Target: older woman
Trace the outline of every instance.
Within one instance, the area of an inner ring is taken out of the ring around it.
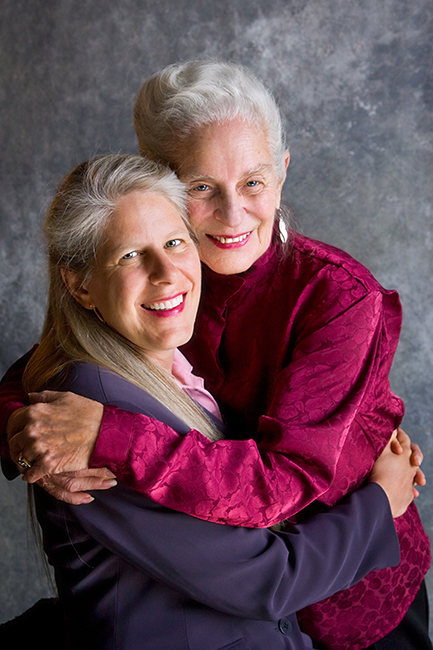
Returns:
[[[356,581],[369,570],[398,563],[399,549],[392,516],[401,515],[414,497],[412,485],[416,470],[409,464],[409,441],[402,439],[406,451],[401,458],[387,449],[375,466],[371,483],[348,502],[287,534],[220,526],[171,511],[122,486],[101,494],[94,502],[81,507],[64,505],[37,487],[35,493],[38,517],[44,533],[44,546],[54,570],[65,621],[65,638],[56,647],[91,650],[144,648],[151,649],[282,648],[301,650],[313,645],[300,631],[294,613],[298,606]],[[50,285],[46,322],[40,343],[26,367],[24,383],[32,391],[48,386],[69,390],[149,416],[171,425],[181,435],[196,426],[212,441],[222,437],[217,405],[192,375],[178,347],[191,337],[200,294],[200,260],[185,217],[182,186],[173,173],[138,156],[106,155],[78,166],[64,181],[50,209],[45,226],[49,255]],[[194,387],[196,402],[187,393]]]
[[[75,440],[82,446],[80,463],[74,444],[66,454],[64,444],[55,452],[57,432],[33,443],[27,428],[13,438],[11,450],[15,459],[20,451],[35,465],[27,474],[30,481],[50,472],[85,467],[93,451],[92,466],[106,465],[122,480],[163,505],[212,521],[249,526],[269,526],[284,518],[331,505],[362,482],[403,414],[403,403],[390,391],[388,375],[400,332],[401,314],[397,293],[384,290],[364,267],[342,252],[289,231],[288,244],[282,244],[279,234],[281,220],[280,197],[288,161],[278,109],[263,85],[244,69],[234,65],[209,62],[194,62],[169,67],[145,82],[136,103],[135,122],[141,152],[172,167],[189,189],[191,222],[198,238],[204,271],[204,294],[193,339],[185,354],[217,398],[234,439],[212,445],[194,430],[181,439],[171,430],[138,416],[106,408],[96,446],[77,428]],[[395,637],[383,638],[391,632],[400,637],[399,625],[419,591],[430,562],[429,544],[413,504],[397,525],[403,557],[398,568],[373,574],[350,591],[341,593],[301,614],[301,623],[312,636],[335,650],[364,648],[378,641],[380,648],[397,647]],[[423,630],[411,628],[411,648],[431,648],[425,625]],[[20,403],[11,384],[4,389],[5,417]],[[53,405],[52,417],[46,404],[39,429],[51,431],[58,408]],[[74,428],[78,400],[61,398],[66,414],[69,407]],[[22,413],[12,424],[10,434],[24,429]],[[123,443],[115,448],[111,440],[116,430]],[[92,407],[86,402],[81,409],[91,417]],[[142,454],[143,440],[155,442]],[[412,624],[411,611],[404,621],[405,629]],[[95,432],[99,428],[101,413],[95,414]],[[72,425],[66,428],[70,440]]]

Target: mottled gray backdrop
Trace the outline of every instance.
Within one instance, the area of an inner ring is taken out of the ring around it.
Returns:
[[[106,151],[137,152],[131,114],[135,95],[145,77],[170,62],[200,57],[216,57],[248,64],[273,90],[283,110],[292,157],[284,195],[304,233],[345,249],[369,267],[385,287],[399,289],[404,309],[404,327],[392,374],[393,389],[406,400],[405,429],[421,444],[425,455],[424,467],[433,485],[433,349],[432,128],[433,82],[432,78],[433,0],[149,0],[2,0],[0,11],[0,332],[0,373],[39,338],[45,303],[45,268],[38,232],[46,207],[60,178],[79,161]],[[15,616],[48,591],[48,584],[34,550],[26,518],[26,489],[20,480],[11,485],[0,478],[0,622]],[[427,486],[418,502],[426,528],[432,534],[433,491]]]

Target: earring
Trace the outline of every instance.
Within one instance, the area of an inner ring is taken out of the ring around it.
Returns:
[[[287,225],[285,222],[282,212],[281,208],[276,209],[276,218],[278,221],[278,227],[280,239],[283,243],[286,243],[288,239],[288,232]]]
[[[98,319],[101,323],[105,324],[105,321],[95,305],[90,305],[90,308],[94,313],[96,315]]]

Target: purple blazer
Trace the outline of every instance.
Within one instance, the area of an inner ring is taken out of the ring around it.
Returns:
[[[96,500],[86,505],[72,506],[56,500],[36,486],[35,491],[37,515],[43,531],[45,552],[54,569],[59,593],[65,611],[66,645],[67,650],[261,650],[265,648],[299,650],[312,647],[310,639],[300,631],[294,612],[356,582],[371,570],[397,565],[399,561],[399,546],[387,498],[378,484],[368,484],[329,512],[318,515],[287,532],[276,533],[266,529],[240,528],[208,522],[165,508],[120,484],[111,490],[92,493]],[[113,373],[94,365],[77,363],[58,387],[135,412],[144,413],[165,422],[182,434],[189,428],[149,395]]]

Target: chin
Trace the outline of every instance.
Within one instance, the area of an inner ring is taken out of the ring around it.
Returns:
[[[193,328],[184,333],[176,332],[176,336],[171,339],[171,340],[166,342],[166,349],[173,349],[178,348],[188,343],[191,338],[193,333]]]
[[[203,263],[216,273],[223,275],[231,275],[246,272],[266,251],[261,249],[249,250],[243,249],[234,249],[225,251],[218,254],[213,250],[207,255],[204,249],[201,256]]]
[[[208,260],[204,259],[203,262],[212,270],[216,273],[223,275],[229,275],[241,273],[248,270],[256,260],[255,259],[251,261],[249,260],[232,259],[220,260]]]

